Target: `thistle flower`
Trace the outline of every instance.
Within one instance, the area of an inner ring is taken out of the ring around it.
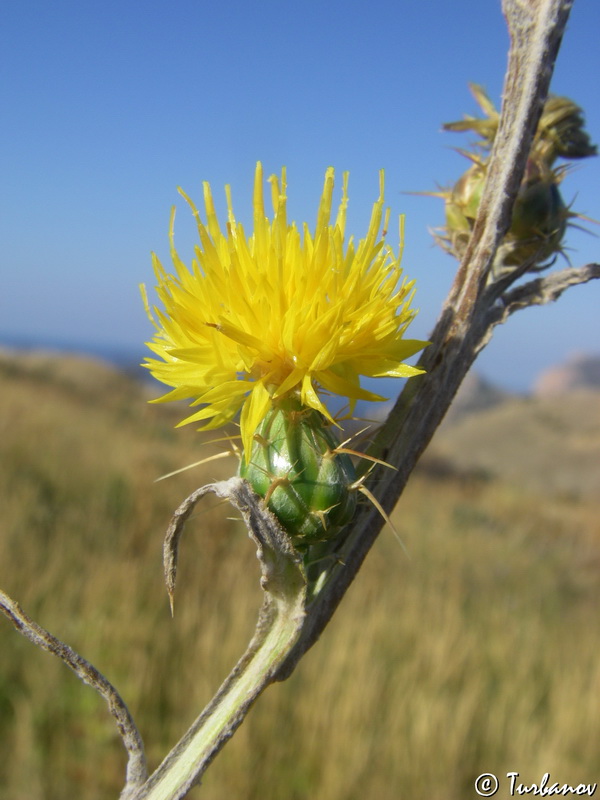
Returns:
[[[584,127],[583,111],[568,97],[551,96],[546,101],[536,130],[523,179],[515,203],[511,225],[499,249],[494,266],[493,275],[500,273],[505,269],[527,265],[531,269],[542,269],[552,263],[557,254],[563,252],[562,242],[570,220],[582,216],[570,210],[562,198],[559,187],[568,167],[553,167],[557,158],[578,159],[597,154]],[[481,86],[471,84],[470,88],[485,116],[480,118],[466,115],[462,121],[446,123],[443,130],[458,132],[475,131],[481,138],[472,151],[459,151],[473,162],[453,186],[433,194],[442,197],[445,202],[446,226],[434,235],[437,243],[459,259],[465,251],[477,214],[486,178],[489,156],[499,124],[499,114]]]
[[[249,237],[233,215],[230,188],[226,187],[228,219],[225,233],[219,227],[209,184],[203,184],[207,223],[202,222],[196,206],[182,191],[196,219],[200,242],[190,269],[182,263],[173,243],[174,210],[171,215],[170,242],[175,274],[168,273],[154,254],[154,270],[158,281],[157,292],[165,310],[156,309],[156,336],[147,344],[158,358],[148,358],[145,364],[155,378],[175,388],[159,401],[189,399],[202,407],[179,424],[204,422],[200,430],[214,429],[232,421],[240,410],[241,437],[246,460],[251,452],[253,436],[266,414],[278,401],[290,396],[334,421],[320,395],[325,391],[348,398],[352,404],[359,400],[377,401],[386,399],[360,387],[360,377],[409,377],[422,371],[402,362],[424,347],[424,342],[405,339],[403,334],[416,313],[410,306],[414,284],[401,279],[400,259],[378,236],[384,217],[383,172],[380,176],[380,197],[374,205],[366,237],[355,246],[353,238],[344,244],[348,177],[344,174],[342,198],[334,226],[330,222],[334,181],[334,169],[327,169],[314,234],[305,225],[302,234],[286,217],[286,176],[270,178],[274,215],[269,221],[264,210],[262,166],[257,164],[253,196],[254,232]]]
[[[327,539],[350,519],[356,504],[356,477],[350,457],[339,447],[332,428],[333,416],[322,398],[324,392],[348,398],[351,409],[358,400],[377,401],[387,399],[360,387],[360,377],[410,377],[423,371],[403,362],[427,344],[403,337],[416,312],[410,307],[415,287],[401,276],[400,258],[379,236],[382,225],[386,230],[390,211],[384,212],[384,178],[380,172],[380,195],[374,206],[366,236],[356,245],[353,239],[345,240],[348,176],[344,174],[342,196],[334,225],[331,221],[334,171],[327,169],[314,234],[304,225],[301,233],[286,217],[286,174],[270,178],[274,219],[266,218],[263,196],[263,174],[260,162],[256,168],[253,201],[254,232],[249,237],[233,215],[230,188],[226,187],[228,219],[225,231],[219,227],[209,184],[204,184],[205,223],[191,200],[181,190],[196,219],[200,241],[190,268],[184,265],[173,244],[174,211],[171,216],[170,237],[174,274],[168,273],[154,254],[153,263],[164,311],[156,307],[155,338],[147,344],[157,357],[145,362],[154,377],[174,388],[158,401],[189,399],[200,408],[179,424],[202,422],[200,430],[215,429],[233,420],[239,412],[243,454],[239,472],[267,502],[297,544]]]

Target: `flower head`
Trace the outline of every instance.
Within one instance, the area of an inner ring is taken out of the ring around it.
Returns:
[[[201,430],[213,429],[230,422],[241,409],[240,424],[244,453],[248,459],[255,431],[273,405],[291,395],[333,421],[320,395],[324,392],[340,395],[351,401],[387,399],[361,388],[360,377],[409,377],[422,371],[402,362],[425,346],[425,342],[402,338],[416,312],[410,308],[414,284],[401,279],[400,257],[378,236],[382,223],[387,227],[389,211],[384,216],[383,171],[380,175],[380,191],[365,238],[356,245],[352,237],[345,243],[345,224],[347,201],[347,173],[343,179],[343,192],[335,223],[331,224],[334,170],[327,169],[314,234],[304,225],[301,232],[286,216],[286,174],[270,177],[274,219],[266,217],[263,195],[263,174],[260,162],[256,167],[253,202],[254,231],[249,237],[233,215],[230,190],[227,186],[228,221],[224,232],[219,225],[209,184],[204,182],[205,223],[191,200],[181,190],[196,219],[200,241],[190,268],[183,264],[173,243],[174,210],[171,217],[170,236],[174,274],[168,273],[154,254],[153,263],[158,282],[157,292],[165,310],[156,308],[155,338],[147,344],[157,357],[145,360],[153,376],[173,388],[161,401],[193,398],[192,404],[201,408],[179,424],[202,422]]]

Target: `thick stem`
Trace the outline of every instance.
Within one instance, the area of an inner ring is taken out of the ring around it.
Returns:
[[[186,795],[190,788],[199,782],[201,776],[219,750],[233,734],[256,699],[272,681],[273,674],[288,654],[298,637],[298,617],[294,606],[281,604],[269,614],[263,614],[261,621],[261,635],[255,638],[248,650],[201,716],[160,766],[143,788],[135,794],[133,800],[178,800]]]

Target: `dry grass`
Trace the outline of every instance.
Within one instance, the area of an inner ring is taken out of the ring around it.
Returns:
[[[596,622],[600,584],[600,542],[597,500],[544,496],[504,483],[448,476],[437,479],[423,472],[416,475],[394,516],[410,555],[409,560],[391,534],[384,532],[325,635],[286,683],[271,687],[190,797],[260,800],[460,799],[475,796],[471,783],[480,772],[519,771],[524,781],[538,781],[546,770],[562,782],[594,781],[599,771],[600,632]],[[40,622],[96,664],[121,690],[141,728],[154,766],[199,712],[243,650],[252,631],[261,596],[252,545],[227,508],[208,502],[185,530],[175,620],[170,618],[160,565],[161,537],[172,510],[193,487],[231,473],[235,465],[221,462],[154,485],[154,477],[201,457],[200,437],[191,430],[173,431],[174,416],[164,407],[146,406],[142,391],[127,382],[103,383],[90,365],[81,364],[74,381],[52,371],[19,370],[13,362],[4,377],[0,409],[1,496],[0,585]],[[0,800],[91,800],[117,797],[125,759],[103,704],[66,669],[0,623]]]

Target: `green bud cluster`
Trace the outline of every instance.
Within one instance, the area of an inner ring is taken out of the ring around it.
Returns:
[[[242,461],[239,473],[265,501],[292,539],[297,548],[302,549],[312,544],[334,538],[343,526],[352,519],[356,506],[355,471],[351,460],[347,454],[337,450],[339,443],[330,425],[318,411],[302,406],[298,398],[286,398],[278,403],[265,417],[255,435],[251,455],[248,461]]]
[[[567,168],[553,166],[557,159],[580,159],[595,155],[596,149],[585,130],[582,110],[568,98],[550,96],[545,103],[533,141],[523,179],[515,202],[511,224],[499,249],[494,267],[495,271],[527,265],[528,269],[541,269],[550,264],[563,249],[562,243],[570,219],[578,217],[564,202],[559,187]],[[471,89],[485,116],[480,118],[467,115],[463,120],[444,124],[444,130],[459,132],[475,131],[481,138],[472,151],[459,151],[473,162],[453,186],[435,193],[444,199],[446,224],[435,236],[436,242],[459,259],[464,253],[476,219],[485,182],[490,155],[498,127],[499,114],[481,86],[471,85]]]
[[[552,257],[561,250],[569,218],[574,216],[565,204],[558,187],[561,176],[553,170],[541,169],[539,164],[530,159],[514,205],[511,224],[499,253],[502,267],[517,267],[532,259],[538,266]],[[437,238],[439,243],[448,251],[460,258],[466,249],[477,214],[487,174],[486,165],[474,164],[461,177],[445,196],[445,208],[446,226],[443,236]]]

